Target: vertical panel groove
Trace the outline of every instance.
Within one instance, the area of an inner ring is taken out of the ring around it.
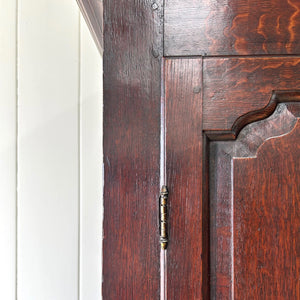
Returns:
[[[81,242],[81,229],[80,231],[81,225],[81,16],[79,12],[78,14],[78,300],[82,299],[81,298],[80,292],[81,288],[81,246],[80,248]]]
[[[16,241],[15,258],[15,299],[17,300],[18,298],[18,144],[19,122],[18,101],[19,101],[18,94],[18,81],[19,75],[18,64],[19,60],[18,55],[19,51],[18,46],[19,46],[18,41],[18,37],[19,29],[18,31],[19,21],[18,9],[19,5],[19,0],[16,0],[16,34],[15,38],[16,48],[15,58],[16,62],[15,69],[16,83],[15,81],[16,89],[16,96],[15,94],[16,100],[16,147],[15,151],[16,151],[15,155],[16,163],[16,197],[15,201],[16,209],[15,223],[16,223],[15,233],[16,237],[15,236]]]

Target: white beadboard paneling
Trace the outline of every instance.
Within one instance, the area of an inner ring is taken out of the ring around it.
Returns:
[[[12,0],[10,1],[0,0],[0,97],[0,250],[0,299],[11,300],[15,299],[16,269],[16,168],[16,1]]]
[[[81,178],[80,182],[81,198],[80,205],[81,209],[80,230],[80,300],[97,300],[101,299],[101,289],[102,281],[101,273],[102,257],[101,253],[102,247],[102,215],[103,211],[102,200],[102,98],[102,59],[84,20],[82,17],[81,22],[81,74],[80,79],[81,129]]]
[[[18,300],[78,300],[78,277],[79,191],[79,135],[78,110],[79,94],[78,90],[79,68],[79,12],[75,1],[59,0],[23,0],[19,2],[18,17],[18,59],[19,89],[18,130],[19,134],[18,171]]]

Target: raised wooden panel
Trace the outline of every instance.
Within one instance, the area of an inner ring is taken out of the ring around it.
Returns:
[[[201,299],[206,298],[208,277],[201,274],[207,274],[207,246],[206,240],[207,227],[203,231],[202,223],[208,224],[203,218],[207,217],[202,198],[202,190],[203,186],[202,169],[203,164],[202,155],[203,150],[202,133],[202,100],[201,87],[202,59],[196,59],[192,60],[184,59],[165,60],[166,132],[166,160],[167,182],[169,189],[169,203],[170,207],[169,214],[169,245],[167,251],[167,299]]]
[[[300,273],[300,236],[299,232],[300,224],[299,202],[300,198],[300,145],[300,103],[281,103],[270,118],[246,126],[239,135],[236,141],[210,142],[210,210],[211,232],[211,299],[298,299],[300,295],[299,277]]]
[[[219,1],[209,0],[165,0],[165,24],[164,28],[165,36],[165,55],[172,56],[197,55],[241,55],[264,54],[300,54],[300,0],[272,0],[264,1],[254,0],[250,1],[244,0],[237,1],[233,0],[223,0]]]
[[[292,90],[300,88],[300,57],[258,57],[234,58],[205,58],[203,62],[203,80],[204,118],[203,130],[226,130],[230,131],[235,129],[235,123],[237,119],[248,114],[248,113],[262,109],[270,103],[273,90]]]

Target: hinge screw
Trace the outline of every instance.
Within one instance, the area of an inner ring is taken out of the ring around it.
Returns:
[[[155,1],[152,5],[152,10],[157,10],[158,9],[158,5]]]

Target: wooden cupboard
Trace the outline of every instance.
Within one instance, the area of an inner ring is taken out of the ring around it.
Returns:
[[[162,1],[104,0],[104,168],[105,172],[104,195],[103,299],[164,299],[164,294],[170,299],[300,299],[300,222],[299,218],[300,154],[300,0],[286,0],[249,1],[241,0],[168,0]],[[160,187],[164,183],[169,188],[168,207],[168,228],[169,241],[166,256],[165,292],[161,292],[159,231],[158,216]]]

